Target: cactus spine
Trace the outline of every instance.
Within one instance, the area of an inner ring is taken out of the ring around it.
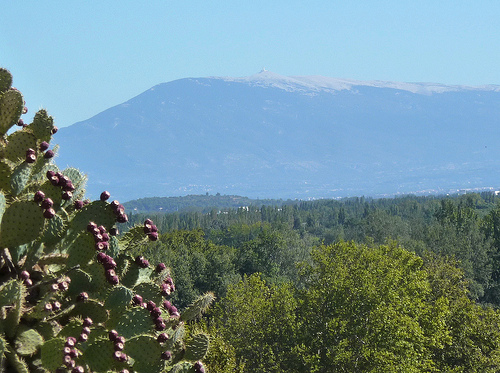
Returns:
[[[60,171],[53,161],[57,148],[49,149],[52,136],[57,130],[51,118],[44,109],[36,113],[32,123],[26,125],[20,116],[27,111],[21,93],[11,86],[12,77],[9,71],[0,68],[0,371],[27,372],[135,372],[139,373],[176,372],[205,372],[201,361],[207,352],[209,340],[206,334],[195,335],[188,343],[183,343],[184,323],[199,316],[214,299],[211,293],[204,295],[181,315],[168,300],[175,287],[168,270],[161,264],[154,269],[144,257],[132,258],[129,253],[159,237],[155,226],[149,218],[142,226],[134,227],[120,237],[115,235],[117,224],[128,221],[123,206],[117,201],[108,202],[109,193],[103,192],[99,201],[84,201],[86,176],[73,167]],[[17,123],[21,127],[16,131],[7,132]]]

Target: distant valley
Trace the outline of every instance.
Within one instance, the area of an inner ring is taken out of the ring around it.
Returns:
[[[214,193],[243,195],[253,198],[331,198],[361,195],[376,196],[412,193],[446,193],[464,189],[497,189],[500,185],[500,86],[470,87],[420,83],[368,82],[320,77],[286,77],[267,71],[258,74],[243,78],[188,78],[160,84],[120,105],[111,108],[87,120],[62,129],[55,135],[54,142],[61,145],[57,165],[78,167],[89,175],[88,191],[92,198],[97,198],[102,190],[109,190],[113,197],[124,201],[144,197]]]

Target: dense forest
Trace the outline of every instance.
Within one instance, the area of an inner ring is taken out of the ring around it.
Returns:
[[[210,314],[191,328],[207,330],[212,336],[213,347],[208,362],[213,371],[276,372],[382,371],[387,372],[449,371],[454,372],[495,372],[500,370],[500,257],[500,200],[493,192],[448,196],[408,196],[384,199],[356,198],[286,203],[276,206],[252,205],[221,209],[215,207],[208,212],[199,211],[149,214],[162,233],[157,241],[141,248],[139,253],[170,267],[177,285],[174,301],[182,309],[204,292],[213,291],[218,299]],[[147,215],[131,213],[129,224],[142,224]]]

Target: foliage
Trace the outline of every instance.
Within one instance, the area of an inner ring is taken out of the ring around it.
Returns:
[[[32,123],[26,125],[19,116],[26,111],[21,93],[11,87],[12,77],[6,69],[0,69],[0,285],[0,370],[12,372],[65,372],[158,372],[169,371],[174,372],[205,371],[200,361],[208,350],[208,336],[204,333],[195,335],[185,344],[183,340],[185,322],[198,317],[214,299],[211,293],[203,295],[181,314],[167,299],[176,288],[164,264],[154,269],[144,257],[133,258],[130,254],[158,238],[157,227],[149,220],[131,229],[124,235],[116,237],[116,224],[128,221],[123,207],[118,201],[108,202],[109,192],[103,192],[99,201],[83,201],[86,177],[73,167],[60,171],[53,161],[56,149],[49,149],[52,136],[57,129],[44,109],[36,113]],[[18,123],[22,128],[9,134],[7,130]]]

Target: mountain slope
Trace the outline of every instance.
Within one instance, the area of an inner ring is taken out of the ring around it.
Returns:
[[[500,157],[500,94],[498,86],[473,87],[447,86],[436,84],[361,82],[320,77],[283,77],[267,71],[245,78],[199,78],[183,79],[158,85],[123,104],[111,108],[91,118],[60,130],[55,139],[61,146],[59,163],[73,165],[89,173],[89,191],[96,197],[103,189],[110,189],[117,198],[128,199],[151,196],[182,195],[192,193],[217,192],[255,197],[296,198],[405,193],[431,189],[473,188],[499,185]]]

